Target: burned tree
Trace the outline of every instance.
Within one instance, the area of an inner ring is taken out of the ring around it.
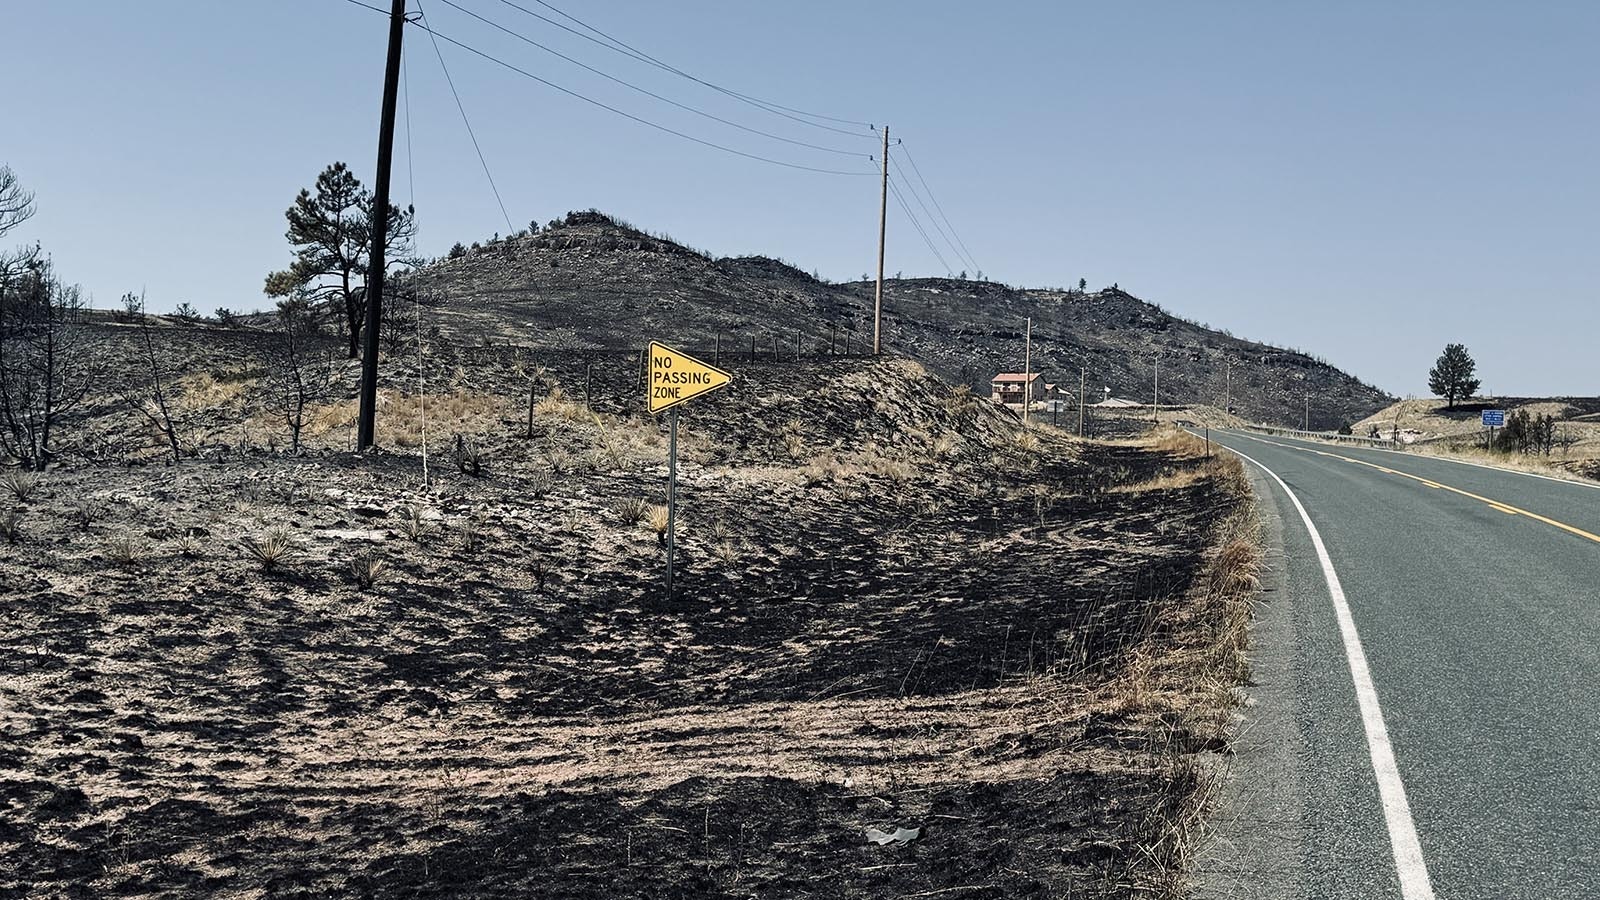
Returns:
[[[181,462],[182,452],[168,392],[174,378],[167,368],[164,356],[157,353],[149,320],[141,316],[139,325],[141,358],[139,371],[132,373],[119,385],[118,391],[125,405],[142,416],[164,442],[174,464]],[[138,298],[137,309],[145,308],[142,293]],[[124,299],[133,297],[130,291]]]
[[[44,470],[57,455],[59,430],[87,393],[93,377],[84,324],[86,305],[79,286],[62,284],[48,258],[28,258],[17,275],[0,279],[0,451],[29,469]]]
[[[329,398],[338,382],[340,370],[332,344],[320,332],[314,315],[305,299],[298,298],[279,302],[277,327],[266,354],[268,407],[288,428],[291,440],[291,451],[298,452],[302,431],[311,419],[313,406]]]

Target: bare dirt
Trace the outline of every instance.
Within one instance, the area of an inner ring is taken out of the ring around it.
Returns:
[[[436,344],[428,348],[430,485],[424,485],[414,367],[392,359],[380,438],[391,450],[365,458],[346,452],[348,400],[329,403],[303,454],[286,454],[260,404],[248,330],[212,339],[168,328],[161,339],[190,368],[183,428],[193,455],[174,467],[115,403],[90,404],[77,450],[14,505],[20,532],[0,558],[0,897],[1119,897],[1178,891],[1185,843],[1205,796],[1204,760],[1220,750],[1233,663],[1205,640],[1218,535],[1243,502],[1236,481],[1180,443],[1081,443],[964,396],[904,360],[730,361],[736,385],[684,414],[678,592],[665,595],[660,537],[626,510],[628,501],[660,502],[664,487],[663,423],[641,414],[634,357]],[[296,551],[268,573],[242,543],[281,526]],[[458,471],[450,452],[456,434],[482,457],[479,478]],[[351,564],[366,555],[386,564],[372,588],[357,585]],[[918,829],[907,844],[870,844],[870,830]]]

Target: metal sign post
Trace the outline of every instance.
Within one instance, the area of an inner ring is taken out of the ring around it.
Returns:
[[[1481,414],[1482,424],[1488,429],[1485,449],[1492,450],[1493,446],[1495,429],[1504,426],[1505,416],[1505,410],[1483,410]]]
[[[673,581],[675,546],[675,530],[677,446],[679,411],[675,406],[671,411],[670,422],[669,455],[667,547],[667,563],[666,586],[667,593],[670,599],[673,591]]]
[[[666,540],[667,556],[666,589],[668,597],[672,596],[674,581],[676,518],[677,446],[679,413],[678,406],[689,399],[725,386],[731,382],[731,375],[723,370],[653,341],[649,348],[649,377],[647,383],[647,405],[651,414],[671,409],[667,506],[668,515]]]

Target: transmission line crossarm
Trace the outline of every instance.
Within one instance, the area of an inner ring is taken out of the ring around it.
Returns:
[[[405,18],[406,0],[393,0],[391,13],[379,134],[377,168],[372,219],[372,246],[369,271],[361,387],[359,396],[357,450],[363,451],[374,445],[375,431],[376,384],[378,369],[379,337],[385,268],[384,256],[390,207],[390,180],[400,64]]]

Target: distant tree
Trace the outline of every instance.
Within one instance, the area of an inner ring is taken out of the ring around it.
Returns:
[[[467,249],[465,245],[460,242],[456,242],[451,248],[448,253],[448,258],[454,260],[467,256]]]
[[[43,471],[58,454],[58,433],[95,380],[94,357],[84,325],[87,305],[78,286],[65,284],[57,277],[49,258],[28,258],[17,275],[0,281],[0,453],[20,461],[24,468]]]
[[[1080,278],[1078,285],[1078,288],[1080,292],[1086,291],[1087,286],[1087,282],[1086,278]]]
[[[896,271],[895,276],[894,274],[894,279],[898,281],[903,279],[903,271]]]
[[[980,281],[984,281],[984,275],[982,270],[978,270],[976,274],[976,280]]]
[[[532,235],[537,234],[540,230],[540,226],[537,220],[531,220],[528,229],[528,234]]]
[[[284,422],[290,433],[292,452],[300,449],[302,431],[311,419],[314,405],[330,397],[338,381],[339,369],[333,349],[320,332],[315,315],[306,299],[299,297],[279,302],[275,334],[266,351],[268,400],[268,409]]]
[[[220,324],[226,327],[234,327],[237,323],[237,313],[226,307],[220,307],[215,310],[214,316]]]
[[[367,304],[367,283],[372,233],[373,198],[343,162],[333,163],[316,178],[315,192],[303,188],[285,215],[289,225],[286,236],[296,255],[289,269],[267,275],[265,292],[272,297],[304,296],[313,300],[343,306],[349,357],[357,357]],[[411,256],[415,225],[413,209],[402,210],[390,205],[385,243],[385,269],[413,264]]]
[[[957,278],[961,280],[967,280],[967,272],[963,269],[958,273]]]
[[[189,302],[184,301],[177,306],[174,313],[176,317],[183,321],[193,321],[201,318],[199,313]]]
[[[1449,407],[1453,408],[1457,400],[1469,398],[1479,389],[1480,382],[1475,376],[1475,362],[1463,344],[1453,343],[1447,345],[1429,373],[1429,388],[1435,395],[1446,398]]]
[[[124,320],[128,322],[135,322],[143,315],[145,307],[143,294],[135,294],[127,291],[120,299]]]

